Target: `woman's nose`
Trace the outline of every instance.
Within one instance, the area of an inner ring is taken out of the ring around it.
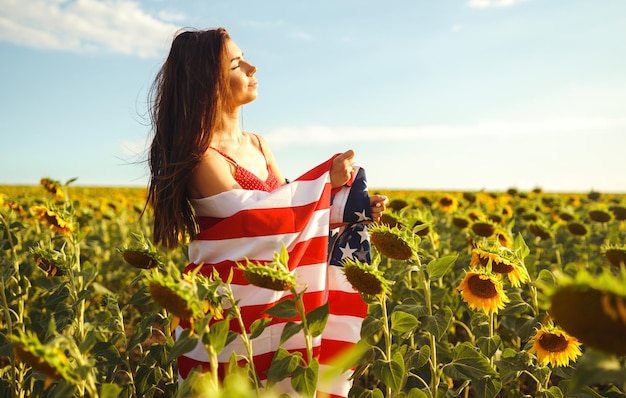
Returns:
[[[256,66],[252,64],[248,64],[247,70],[247,74],[248,76],[252,76],[257,70]]]

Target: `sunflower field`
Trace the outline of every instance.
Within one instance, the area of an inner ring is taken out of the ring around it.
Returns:
[[[537,189],[525,193],[512,188],[504,192],[369,191],[387,195],[390,200],[380,222],[369,225],[373,264],[346,261],[344,270],[348,280],[370,306],[361,328],[361,342],[337,366],[354,370],[350,397],[626,397],[626,195],[602,193],[550,193]],[[227,377],[219,381],[216,371],[194,373],[179,385],[175,358],[203,342],[212,359],[231,339],[240,338],[248,343],[263,330],[265,320],[254,324],[249,334],[233,335],[225,322],[240,316],[227,279],[181,276],[187,263],[186,247],[167,252],[150,244],[151,216],[144,208],[146,191],[140,188],[78,187],[43,177],[39,186],[0,186],[0,397],[274,397],[260,386],[249,363],[241,369],[234,357]],[[301,396],[313,396],[318,376],[315,364],[279,350],[268,375],[268,384],[288,377]],[[271,268],[249,266],[250,276],[277,289],[294,289],[283,254],[277,252]],[[291,332],[318,336],[328,314],[316,309],[309,315],[300,312],[302,323],[289,328]],[[171,331],[180,319],[192,321],[192,332],[174,340]],[[303,309],[294,290],[294,309],[280,308],[273,312],[295,314]]]

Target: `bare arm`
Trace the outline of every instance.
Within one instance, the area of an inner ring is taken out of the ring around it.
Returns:
[[[233,165],[227,161],[215,151],[209,149],[204,155],[197,167],[194,171],[188,188],[189,196],[196,199],[212,196],[223,192],[241,187],[235,180],[233,176]]]

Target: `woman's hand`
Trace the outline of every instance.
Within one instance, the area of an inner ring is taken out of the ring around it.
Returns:
[[[388,198],[383,195],[378,194],[370,196],[370,203],[372,214],[372,222],[376,222],[380,221],[381,216],[383,212],[386,208],[388,202]]]
[[[350,180],[353,170],[353,166],[355,162],[354,158],[355,154],[353,150],[349,150],[335,157],[332,162],[330,173],[331,184],[332,188],[337,188],[342,186],[346,184]]]

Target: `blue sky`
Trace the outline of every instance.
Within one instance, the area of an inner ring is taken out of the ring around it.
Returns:
[[[626,192],[626,0],[404,0],[400,1],[338,0],[297,1],[219,0],[0,0],[0,184],[37,184],[42,176],[64,182],[75,177],[77,185],[146,186],[148,175],[144,152],[150,135],[146,94],[178,28],[225,26],[248,59],[258,67],[259,99],[243,108],[243,129],[265,135],[285,175],[294,178],[335,153],[354,148],[358,163],[366,169],[370,187],[391,189],[501,191],[511,188],[569,192]]]

